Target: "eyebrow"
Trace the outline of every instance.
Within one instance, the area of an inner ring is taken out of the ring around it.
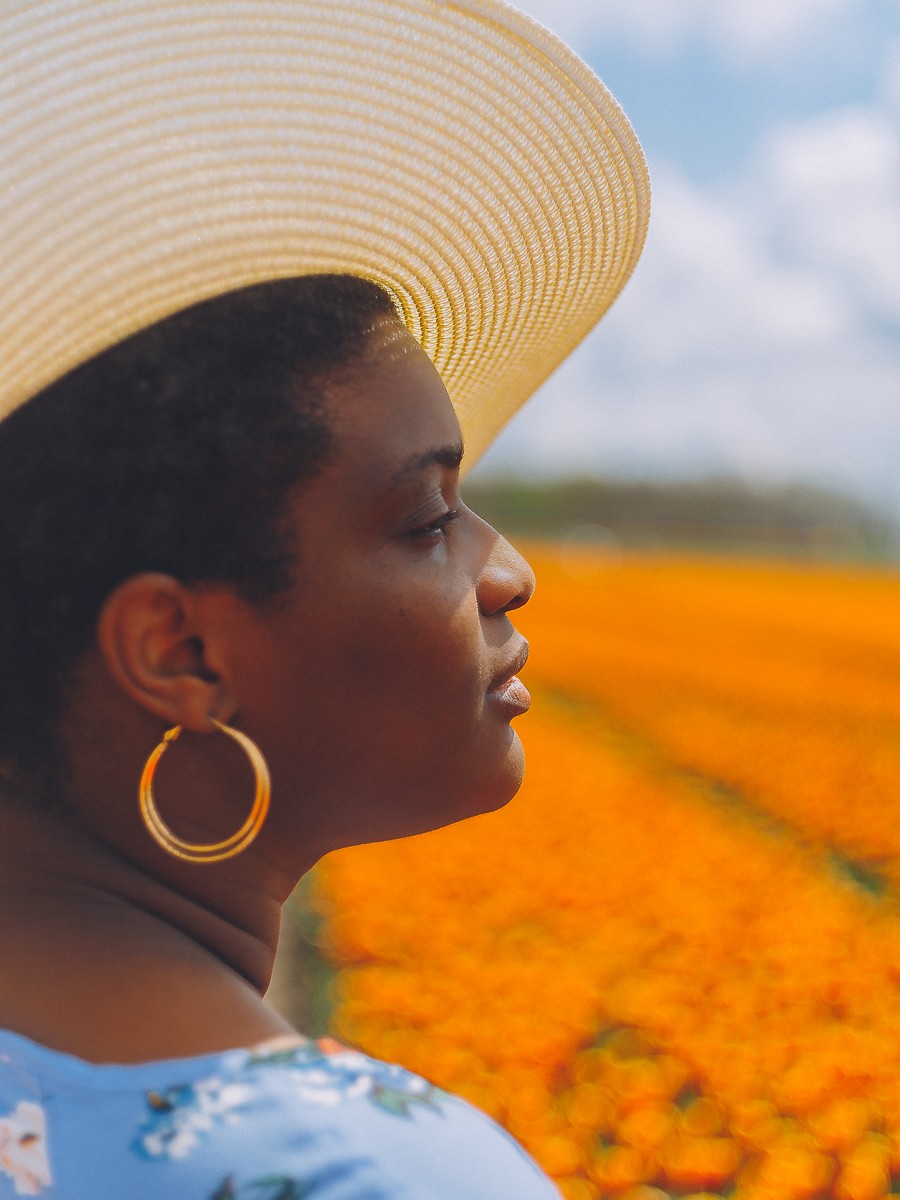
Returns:
[[[392,487],[397,487],[408,481],[412,476],[433,465],[437,465],[450,469],[458,469],[463,458],[464,450],[461,441],[457,443],[436,447],[425,452],[413,455],[402,465],[394,475],[392,481]]]

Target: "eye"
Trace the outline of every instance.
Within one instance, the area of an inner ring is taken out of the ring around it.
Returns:
[[[425,537],[423,538],[442,536],[450,524],[460,516],[460,509],[456,508],[447,510],[434,520],[412,531],[413,537]]]

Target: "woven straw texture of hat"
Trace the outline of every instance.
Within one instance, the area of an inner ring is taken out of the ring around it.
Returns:
[[[127,335],[191,303],[259,280],[315,272],[351,271],[380,281],[392,291],[407,325],[439,369],[460,417],[470,454],[476,458],[511,415],[586,334],[620,291],[640,254],[650,204],[646,168],[637,140],[615,101],[585,65],[546,30],[498,0],[83,0],[0,0],[0,417],[73,367]]]

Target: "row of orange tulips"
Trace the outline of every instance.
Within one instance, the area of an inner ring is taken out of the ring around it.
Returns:
[[[867,570],[636,559],[623,568],[581,561],[580,577],[573,580],[571,557],[543,560],[542,596],[527,620],[535,645],[534,670],[543,684],[589,701],[675,762],[718,782],[744,800],[897,886],[900,882],[900,580],[895,575]]]
[[[645,561],[613,563],[547,559],[538,596],[520,622],[535,642],[536,706],[520,727],[530,755],[526,786],[508,809],[425,837],[333,854],[317,870],[314,903],[323,915],[321,948],[339,969],[332,1022],[335,1035],[416,1070],[471,1099],[511,1129],[558,1180],[568,1200],[661,1200],[668,1196],[733,1196],[738,1200],[884,1200],[900,1172],[900,921],[891,892],[875,896],[833,868],[830,837],[844,855],[870,853],[830,832],[810,793],[796,809],[782,806],[759,761],[751,763],[769,790],[741,776],[741,803],[723,802],[722,769],[709,773],[701,692],[712,713],[739,709],[741,690],[736,664],[765,663],[746,691],[762,720],[766,687],[781,696],[781,712],[806,717],[815,729],[824,712],[869,713],[879,695],[883,741],[900,732],[885,679],[900,666],[900,634],[870,622],[875,608],[900,595],[895,579],[813,576],[804,614],[807,580],[797,570]],[[689,697],[697,740],[683,754],[665,734],[663,716],[680,695]],[[873,653],[857,668],[844,627],[855,594]],[[844,745],[831,730],[836,753],[815,766],[820,794],[840,793],[840,775],[829,774]],[[898,878],[884,830],[878,868]],[[820,682],[804,692],[797,682],[804,670]],[[900,803],[899,767],[893,805]]]

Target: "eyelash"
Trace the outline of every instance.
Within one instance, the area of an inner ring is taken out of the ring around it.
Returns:
[[[423,527],[415,531],[415,536],[424,536],[422,537],[434,536],[445,533],[448,526],[460,516],[460,509],[459,508],[449,509],[434,521]]]

